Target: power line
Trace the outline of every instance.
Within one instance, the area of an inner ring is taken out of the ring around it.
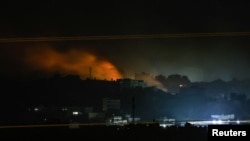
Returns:
[[[64,41],[82,41],[101,40],[119,40],[138,39],[155,39],[174,38],[186,38],[205,37],[220,37],[239,36],[250,36],[250,32],[215,32],[213,33],[189,33],[169,34],[150,34],[130,35],[116,35],[96,36],[75,36],[47,37],[35,37],[15,38],[0,38],[0,43],[6,43],[25,42],[45,42]]]

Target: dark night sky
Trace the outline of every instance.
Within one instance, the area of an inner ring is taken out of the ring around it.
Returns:
[[[27,76],[32,70],[45,71],[58,71],[79,73],[87,75],[86,72],[81,73],[78,68],[69,71],[69,68],[75,66],[85,67],[92,66],[94,71],[99,67],[106,70],[111,63],[113,72],[116,73],[115,68],[124,77],[133,77],[134,72],[148,72],[154,75],[159,74],[168,75],[176,73],[187,75],[193,81],[209,81],[220,78],[226,80],[230,80],[234,77],[239,78],[250,78],[250,59],[248,49],[250,43],[249,36],[236,37],[235,35],[230,37],[188,37],[160,39],[100,40],[85,41],[35,42],[28,42],[22,43],[16,42],[0,43],[1,76]],[[27,4],[22,1],[18,3],[1,4],[0,13],[1,18],[0,27],[0,37],[9,39],[13,38],[28,37],[56,37],[61,36],[65,37],[80,36],[97,36],[151,34],[204,33],[233,32],[250,32],[250,22],[249,18],[250,8],[250,2],[236,1],[231,3],[227,1],[209,1],[201,0],[198,2],[183,2],[179,0],[161,3],[160,1],[156,1],[149,3],[144,2],[139,4],[131,3],[112,2],[111,4],[96,2],[83,3],[55,1],[52,0],[48,2],[34,2]],[[98,58],[90,64],[83,60],[89,60],[85,52]],[[60,61],[51,66],[39,65],[52,60],[56,59]],[[77,50],[78,54],[68,55],[72,49]],[[57,57],[48,56],[48,48],[54,50],[49,53]],[[33,57],[41,55],[38,59]],[[79,65],[84,62],[87,65]],[[79,58],[75,57],[77,55],[81,56]]]

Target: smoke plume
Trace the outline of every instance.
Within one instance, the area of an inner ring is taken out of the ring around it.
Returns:
[[[72,48],[65,51],[56,50],[56,49],[49,47],[44,47],[42,48],[29,48],[29,50],[26,50],[26,54],[24,59],[26,64],[34,71],[38,70],[43,71],[50,73],[58,72],[65,75],[70,74],[76,74],[81,76],[81,78],[91,77],[98,79],[105,79],[109,80],[113,79],[114,80],[122,77],[121,73],[118,70],[110,61],[101,58],[96,56],[93,54],[85,50],[77,48]]]

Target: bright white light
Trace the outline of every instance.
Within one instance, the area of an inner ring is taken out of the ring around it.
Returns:
[[[72,113],[74,114],[72,115],[76,115],[80,114],[76,111]]]
[[[38,111],[39,109],[38,108],[34,108],[34,111]]]
[[[161,127],[166,128],[166,124],[160,124]]]
[[[238,124],[240,124],[240,121],[238,120],[235,122]]]
[[[213,120],[213,124],[216,124],[217,123],[216,120]]]
[[[222,124],[224,122],[221,120],[213,120],[212,123],[215,124]]]
[[[220,120],[219,119],[217,123],[219,124],[222,124],[222,121]]]

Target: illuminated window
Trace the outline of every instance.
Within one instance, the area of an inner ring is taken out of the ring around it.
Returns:
[[[67,108],[62,108],[62,111],[67,111]]]

